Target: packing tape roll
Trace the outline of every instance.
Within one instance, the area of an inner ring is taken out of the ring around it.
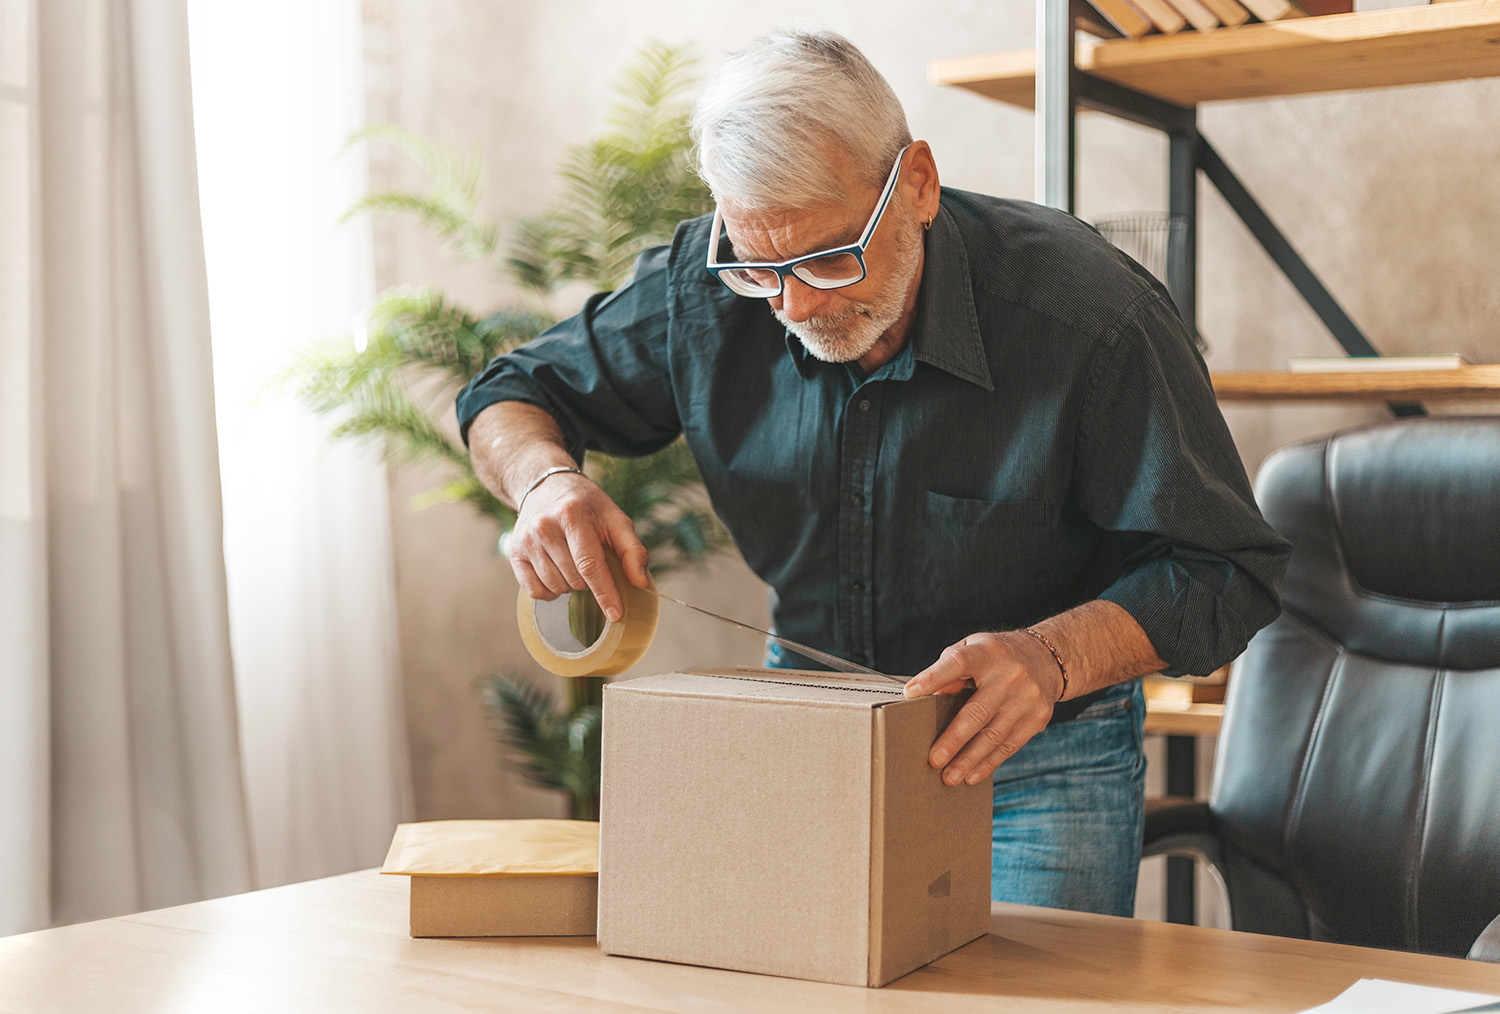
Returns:
[[[605,555],[613,580],[623,599],[623,617],[618,623],[603,617],[603,632],[590,644],[584,644],[573,630],[569,615],[570,594],[550,601],[534,600],[522,590],[518,597],[517,610],[520,633],[528,651],[537,662],[554,674],[567,677],[616,675],[635,664],[651,644],[658,623],[659,601],[654,592],[655,585],[648,575],[648,589],[641,589],[630,583],[616,554],[606,548]]]

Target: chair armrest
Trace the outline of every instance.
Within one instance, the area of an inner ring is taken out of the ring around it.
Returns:
[[[1467,956],[1471,960],[1500,964],[1500,916],[1497,916],[1478,937]]]
[[[1184,797],[1158,797],[1145,800],[1145,826],[1144,841],[1147,849],[1155,842],[1167,837],[1183,834],[1216,834],[1216,823],[1207,803]]]
[[[1162,855],[1188,857],[1203,863],[1218,889],[1225,911],[1232,921],[1232,903],[1228,892],[1227,875],[1217,821],[1207,803],[1180,797],[1163,797],[1146,800],[1142,858]]]
[[[1165,797],[1146,800],[1145,825],[1142,858],[1160,855],[1188,855],[1206,862],[1223,876],[1222,850],[1217,831],[1217,825],[1207,803],[1176,797]]]

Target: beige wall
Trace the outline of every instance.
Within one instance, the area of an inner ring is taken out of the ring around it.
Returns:
[[[1034,14],[1031,3],[957,2],[921,5],[823,0],[724,5],[693,0],[524,4],[482,0],[367,0],[372,42],[372,113],[425,133],[481,142],[490,162],[489,209],[502,217],[535,210],[551,193],[551,168],[565,144],[587,139],[599,130],[616,70],[647,37],[694,44],[710,68],[722,52],[783,19],[802,18],[836,28],[864,48],[904,100],[915,135],[931,141],[947,185],[1029,198],[1032,175],[1032,116],[926,82],[929,58],[1031,46]],[[1500,120],[1500,79],[1363,93],[1214,105],[1202,111],[1203,130],[1380,349],[1390,352],[1459,351],[1474,360],[1500,361]],[[409,513],[400,506],[432,478],[397,469],[393,482],[404,669],[419,817],[524,815],[558,812],[557,801],[506,776],[472,686],[475,676],[494,670],[537,671],[520,647],[511,618],[516,587],[505,562],[491,552],[496,533],[460,507]],[[1200,218],[1200,322],[1215,368],[1274,367],[1292,354],[1335,354],[1337,347],[1205,181]],[[1080,119],[1080,213],[1084,216],[1165,207],[1165,145],[1155,133],[1096,115]],[[433,242],[403,223],[380,230],[379,283],[439,283],[464,305],[485,312],[509,298],[503,282],[481,266],[451,266]],[[1384,416],[1381,408],[1230,408],[1226,413],[1250,470],[1276,445]],[[760,654],[757,640],[666,613],[660,639],[638,672],[698,662],[754,662]],[[668,591],[753,622],[765,622],[764,593],[741,563],[724,558],[706,576],[669,579]],[[410,168],[376,155],[376,171],[414,183]]]

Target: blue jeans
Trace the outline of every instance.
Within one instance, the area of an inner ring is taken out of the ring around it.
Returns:
[[[1132,915],[1143,832],[1145,759],[1142,748],[1144,697],[1139,680],[1112,687],[1071,721],[1051,725],[1000,766],[994,774],[992,896],[994,900],[1126,916]]]

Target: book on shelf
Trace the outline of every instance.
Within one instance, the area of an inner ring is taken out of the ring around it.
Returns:
[[[1136,38],[1148,33],[1152,27],[1152,23],[1131,0],[1090,0],[1091,6],[1096,9],[1103,19],[1121,34],[1127,37]]]
[[[1219,21],[1212,11],[1199,0],[1169,0],[1172,6],[1196,29],[1202,31],[1209,31],[1219,26]]]
[[[1423,372],[1427,371],[1456,370],[1469,365],[1460,354],[1365,356],[1291,357],[1286,361],[1287,371],[1295,373]]]
[[[1133,0],[1134,4],[1141,10],[1160,31],[1167,34],[1173,34],[1183,29],[1186,25],[1186,19],[1166,0]]]
[[[1080,8],[1074,19],[1075,29],[1103,40],[1110,40],[1128,37],[1110,23],[1091,6],[1086,5]]]
[[[1306,16],[1306,12],[1297,5],[1289,0],[1240,0],[1259,20],[1268,22]]]
[[[1238,0],[1202,0],[1203,4],[1209,8],[1223,25],[1232,27],[1246,23],[1251,17],[1249,10]]]
[[[1319,16],[1331,14],[1351,13],[1354,9],[1354,0],[1296,0],[1297,5],[1309,16]]]

